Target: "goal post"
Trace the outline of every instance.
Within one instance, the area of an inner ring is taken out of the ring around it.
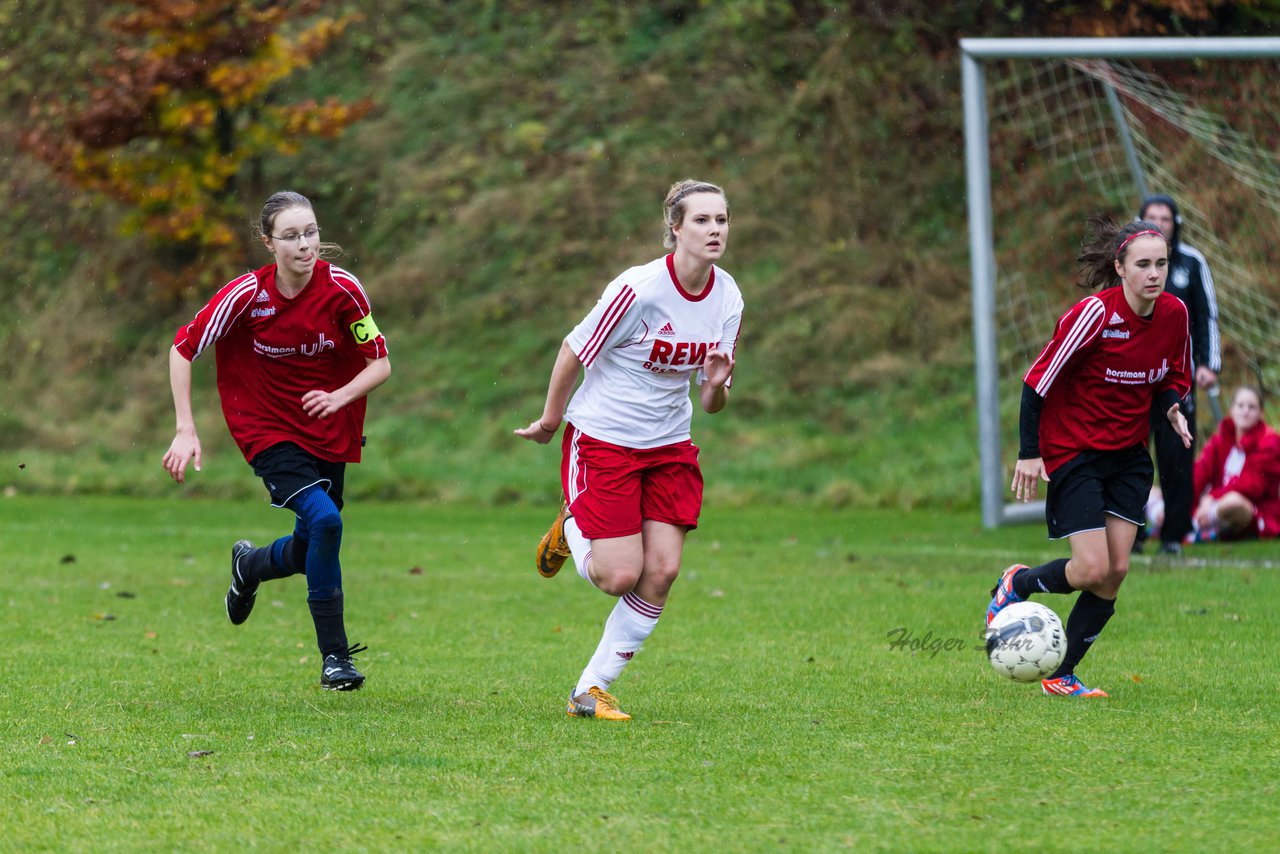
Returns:
[[[1165,163],[1165,144],[1176,135],[1190,141],[1170,159],[1189,164],[1189,174],[1210,160],[1222,171],[1203,183],[1243,188],[1223,208],[1250,205],[1249,219],[1280,214],[1280,166],[1275,145],[1256,144],[1213,111],[1174,91],[1131,63],[1161,60],[1280,60],[1280,38],[1253,38],[969,38],[960,40],[977,413],[983,525],[988,527],[1043,518],[1043,503],[1019,504],[1006,501],[1009,477],[1002,456],[1002,431],[1015,410],[1018,382],[999,348],[1014,322],[1030,321],[1038,327],[1021,333],[1039,341],[1030,356],[1048,339],[1057,316],[1070,304],[1067,294],[1042,294],[1030,276],[1001,263],[1000,242],[1023,239],[993,209],[992,172],[993,161],[992,114],[987,76],[990,66],[1052,61],[1059,70],[1005,87],[1013,96],[1030,99],[1024,123],[1042,133],[1010,144],[1012,163],[1000,163],[1002,195],[1023,178],[1022,168],[1059,193],[1083,196],[1093,210],[1110,209],[1117,217],[1132,216],[1147,191],[1170,193],[1178,200],[1184,220],[1195,224],[1193,244],[1206,251],[1219,293],[1220,321],[1224,338],[1230,333],[1238,358],[1259,375],[1247,378],[1262,385],[1260,364],[1274,366],[1280,355],[1280,308],[1275,293],[1258,284],[1267,271],[1261,259],[1255,264],[1231,241],[1212,239],[1214,228],[1232,229],[1235,219],[1212,216],[1214,204],[1183,203],[1189,183]],[[1068,283],[1073,271],[1062,241],[1077,245],[1084,219],[1057,222],[1046,199],[1047,213],[1038,231],[1056,231],[1054,257],[1067,259],[1054,273]],[[1154,139],[1145,126],[1167,121],[1173,130]],[[1021,285],[1021,292],[1000,289],[1007,279]],[[1213,428],[1202,415],[1198,425],[1202,435]],[[1273,67],[1259,77],[1280,77]],[[1022,226],[1038,238],[1036,226]],[[1063,153],[1069,145],[1083,153]],[[1257,106],[1270,111],[1273,100]],[[1268,247],[1262,260],[1275,257]],[[1280,233],[1278,222],[1269,239]]]

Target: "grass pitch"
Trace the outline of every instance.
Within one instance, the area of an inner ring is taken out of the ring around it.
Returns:
[[[613,689],[636,720],[619,724],[565,718],[564,699],[595,645],[612,602],[568,570],[549,582],[534,572],[531,550],[555,511],[355,503],[345,514],[344,570],[350,638],[371,645],[358,662],[370,680],[360,693],[324,693],[301,578],[265,584],[248,624],[232,628],[223,611],[230,543],[242,536],[264,542],[285,531],[292,517],[255,502],[8,498],[0,536],[7,679],[0,695],[4,753],[0,766],[0,848],[20,850],[576,850],[1068,850],[1261,850],[1280,838],[1277,783],[1274,615],[1280,600],[1276,553],[1268,544],[1197,547],[1178,565],[1136,559],[1115,618],[1080,670],[1087,683],[1112,692],[1109,701],[1051,699],[995,676],[978,647],[981,615],[997,571],[1014,560],[1036,562],[1063,553],[1035,526],[984,533],[969,513],[841,513],[788,507],[708,512],[687,547],[684,570],[657,631]],[[1066,618],[1069,597],[1039,597]]]

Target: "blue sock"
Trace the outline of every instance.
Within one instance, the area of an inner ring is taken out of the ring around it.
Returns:
[[[299,528],[305,528],[307,543],[305,565],[309,600],[329,599],[341,591],[342,586],[339,556],[342,531],[342,521],[338,508],[322,487],[314,486],[305,490],[290,502],[290,507],[299,517]]]
[[[299,517],[295,524],[294,534],[276,539],[270,547],[270,566],[263,574],[263,578],[283,578],[305,572],[305,561],[309,543],[305,527]]]

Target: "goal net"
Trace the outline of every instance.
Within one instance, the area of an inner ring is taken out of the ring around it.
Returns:
[[[1280,231],[1280,121],[1274,108],[1280,88],[1280,39],[1103,40],[967,40],[968,45],[1047,45],[1058,55],[1036,57],[1034,48],[984,59],[979,67],[966,67],[966,127],[975,294],[974,303],[983,468],[983,512],[986,525],[1041,516],[1042,507],[1018,508],[1004,503],[1017,447],[1017,417],[1022,374],[1050,336],[1056,317],[1086,293],[1074,286],[1075,259],[1088,214],[1104,210],[1121,222],[1136,216],[1143,196],[1159,192],[1174,197],[1181,212],[1181,240],[1205,254],[1215,286],[1223,361],[1223,403],[1234,383],[1258,384],[1273,395],[1280,387],[1280,278],[1276,267]],[[1203,437],[1214,428],[1213,400],[1198,394],[1198,431]],[[1250,58],[1195,52],[1216,45],[1250,42]],[[981,192],[980,160],[987,161],[985,229],[981,221]],[[1177,56],[1155,56],[1171,42],[1179,43]],[[1086,48],[1072,56],[1064,41]],[[973,104],[974,70],[981,103]],[[983,134],[970,126],[981,120]]]

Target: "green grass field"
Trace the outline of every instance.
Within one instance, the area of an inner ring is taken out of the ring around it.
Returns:
[[[706,511],[659,629],[613,689],[636,719],[623,725],[565,718],[562,707],[613,602],[568,571],[548,582],[533,572],[530,551],[554,511],[363,503],[347,508],[344,555],[349,635],[371,647],[359,660],[369,679],[363,692],[322,692],[301,578],[265,585],[249,623],[232,628],[222,609],[229,545],[240,536],[266,540],[286,530],[291,517],[255,501],[5,498],[1,569],[7,678],[0,699],[4,733],[0,773],[4,850],[618,850],[1263,850],[1280,838],[1273,617],[1280,597],[1275,550],[1265,545],[1198,547],[1177,567],[1137,558],[1114,620],[1080,672],[1113,696],[1097,702],[1050,698],[996,677],[977,648],[981,613],[997,570],[1015,559],[1034,562],[1059,554],[1037,525],[984,533],[972,514],[816,511],[789,507]],[[935,646],[911,652],[888,644],[895,628]],[[1070,599],[1046,597],[1064,618]]]

